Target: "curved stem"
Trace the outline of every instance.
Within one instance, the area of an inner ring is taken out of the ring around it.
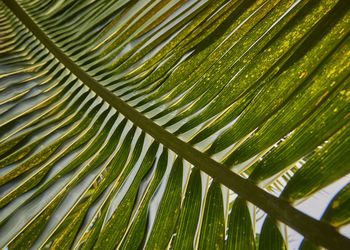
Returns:
[[[333,227],[320,221],[314,219],[301,212],[285,201],[274,196],[256,186],[254,183],[230,171],[228,167],[221,164],[212,159],[207,155],[197,150],[187,143],[181,140],[130,106],[100,84],[93,78],[84,71],[57,47],[14,0],[3,0],[8,7],[18,18],[64,66],[68,69],[87,86],[136,125],[150,135],[156,140],[182,157],[195,166],[209,175],[218,182],[224,185],[232,190],[244,199],[251,202],[274,218],[284,223],[303,235],[307,238],[315,243],[330,249],[347,249],[350,245],[350,240],[341,234]]]

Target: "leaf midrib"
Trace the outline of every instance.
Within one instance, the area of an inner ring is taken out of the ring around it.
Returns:
[[[350,244],[350,240],[339,233],[331,226],[308,216],[296,209],[284,200],[279,199],[256,186],[255,184],[230,171],[228,167],[221,164],[212,159],[206,154],[202,153],[163,128],[142,114],[115,95],[89,75],[84,71],[57,47],[14,0],[2,0],[17,17],[34,35],[60,62],[88,87],[104,100],[137,126],[150,135],[156,140],[192,164],[212,177],[213,179],[231,189],[242,198],[251,202],[263,210],[276,219],[286,224],[303,235],[310,240],[314,242],[330,249],[346,249]]]

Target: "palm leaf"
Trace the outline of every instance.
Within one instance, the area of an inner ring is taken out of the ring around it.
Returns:
[[[350,17],[349,6],[345,0],[320,0],[290,1],[248,0],[192,1],[176,0],[148,1],[118,0],[112,1],[2,0],[0,12],[0,223],[0,246],[15,249],[39,248],[126,249],[192,249],[288,249],[287,225],[306,237],[300,249],[324,247],[332,249],[347,249],[350,240],[339,232],[339,228],[349,223],[349,184],[331,201],[320,221],[296,209],[295,205],[349,174],[350,64]],[[256,209],[261,209],[267,214],[260,232],[256,230]]]

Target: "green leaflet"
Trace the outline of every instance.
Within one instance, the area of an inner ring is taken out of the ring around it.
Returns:
[[[171,238],[175,229],[176,223],[179,217],[181,200],[183,168],[183,161],[181,158],[177,158],[175,161],[169,176],[165,190],[157,211],[156,218],[152,226],[149,236],[145,245],[145,249],[164,249],[168,245]]]
[[[171,61],[168,65],[164,65],[164,69],[168,70],[171,65],[178,60],[179,60],[186,50],[183,48],[181,52],[181,47],[196,37],[198,37],[198,33],[202,31],[203,28],[197,29],[199,24],[204,23],[204,29],[207,24],[205,21],[211,13],[219,8],[219,6],[225,2],[224,0],[220,0],[218,1],[205,3],[198,7],[198,9],[194,9],[192,13],[188,15],[188,21],[185,23],[190,23],[190,25],[185,26],[185,28],[181,30],[177,36],[173,38],[162,47],[159,50],[152,58],[141,65],[136,69],[131,71],[126,77],[128,78],[142,72],[146,69],[152,66],[156,63],[160,63],[160,59],[163,59],[167,54],[172,53],[177,54],[176,59]],[[203,39],[199,37],[199,41]],[[179,44],[181,46],[174,47]],[[175,27],[178,29],[180,27]],[[123,69],[123,67],[120,68]],[[133,69],[133,67],[130,68]]]
[[[71,171],[91,156],[90,154],[96,152],[106,138],[107,133],[102,133],[95,138],[95,143],[92,145],[96,148],[90,148],[81,155],[74,160],[70,165],[47,182],[42,186],[32,195],[31,200],[32,200],[47,189],[51,185],[59,178],[63,175],[68,173],[68,171]],[[83,172],[78,172],[76,176],[72,180],[69,186],[68,186],[51,201],[50,202],[48,211],[53,212],[53,209],[61,202],[65,195],[69,192],[71,187],[78,183],[90,170],[99,165],[100,162],[105,160],[106,155],[106,150],[110,150],[116,144],[110,144],[108,147],[101,151],[99,157],[93,159],[90,163],[90,167],[86,167]],[[51,213],[44,211],[45,216],[41,216],[35,219],[30,225],[26,230],[25,233],[29,234],[33,234],[32,230],[37,230],[31,226],[31,225],[39,224],[42,226],[46,224],[51,215]],[[74,233],[70,228],[74,228],[75,223],[79,223],[84,216],[72,216],[73,222],[65,223],[69,225],[62,226],[59,228],[65,228],[59,233]],[[124,123],[121,123],[114,133],[114,138],[118,139],[124,127],[126,121],[124,119]],[[84,208],[80,207],[76,213],[84,214]],[[64,243],[69,245],[71,242],[64,239]],[[94,198],[89,200],[90,204],[94,201]],[[42,176],[38,175],[34,177],[39,178]],[[85,203],[85,209],[88,207]],[[119,142],[115,139],[115,143]],[[79,229],[75,226],[75,230]],[[59,240],[56,242],[58,243],[61,241]],[[74,220],[78,220],[78,222],[74,221]],[[64,237],[60,239],[62,239],[63,241]]]
[[[134,151],[132,153],[131,157],[122,171],[120,177],[116,179],[116,182],[113,187],[111,194],[105,202],[103,202],[102,207],[99,208],[98,213],[95,214],[94,219],[98,216],[96,220],[90,221],[90,225],[92,225],[92,229],[90,227],[88,232],[86,228],[84,234],[85,234],[86,240],[83,242],[82,249],[91,249],[94,245],[97,239],[103,224],[105,216],[107,212],[112,199],[116,194],[118,190],[129,174],[132,169],[135,165],[139,158],[141,154],[143,145],[144,144],[145,134],[142,134],[138,139],[136,143]]]
[[[112,249],[117,246],[122,237],[122,236],[126,229],[135,201],[139,185],[142,179],[147,173],[153,165],[155,157],[159,144],[154,142],[150,147],[131,185],[129,189],[115,211],[113,213],[111,217],[101,231],[94,247],[96,249],[104,248],[107,249]]]
[[[93,167],[93,163],[97,166],[98,165],[105,160],[107,156],[106,152],[114,150],[118,142],[127,121],[125,119],[119,123],[115,130],[109,139],[114,141],[107,147],[103,147],[108,134],[110,131],[110,124],[107,123],[105,131],[96,136],[89,146],[83,151],[68,165],[57,174],[56,174],[54,178],[47,182],[45,186],[41,187],[41,191],[46,187],[51,184],[58,179],[79,167],[82,163],[86,162],[91,156],[93,161],[94,162],[89,163],[88,167]],[[93,157],[98,152],[97,159]],[[116,117],[112,117],[111,121],[113,121]],[[85,169],[88,170],[88,168]],[[102,146],[102,151],[101,149]]]
[[[198,245],[198,249],[224,249],[225,231],[225,224],[222,191],[219,183],[212,182],[209,189],[206,199],[203,218],[202,221],[199,241]]]
[[[0,178],[0,186],[5,184],[13,179],[44,162],[67,140],[68,140],[80,133],[87,127],[93,118],[93,114],[99,109],[102,104],[100,104],[90,111],[88,115],[79,124],[75,124],[72,130],[58,140],[27,160],[14,170],[10,172],[4,176]],[[74,118],[77,120],[83,116],[84,109]],[[4,164],[8,164],[7,162]]]
[[[330,141],[324,145],[302,168],[298,170],[289,182],[281,194],[281,198],[285,199],[291,202],[307,196],[329,184],[350,172],[350,163],[349,165],[350,154],[348,146],[350,142],[349,136],[350,132],[350,127],[346,125],[328,140]],[[306,182],[310,185],[305,185]]]
[[[256,246],[262,249],[287,248],[278,226],[283,222],[313,241],[303,243],[303,247],[318,244],[330,249],[346,249],[350,241],[339,234],[333,226],[347,222],[347,192],[343,192],[331,205],[323,222],[317,221],[295,209],[291,200],[307,196],[348,173],[348,134],[349,42],[349,8],[346,0],[277,0],[222,0],[218,1],[174,0],[137,1],[133,0],[54,0],[0,0],[0,248],[100,248],[149,248],[252,249]],[[254,242],[253,222],[247,207],[247,201],[252,203],[269,214],[262,229],[260,242]],[[225,185],[238,195],[230,214],[225,213],[221,185]],[[208,193],[202,194],[201,170],[213,180]],[[183,184],[183,160],[195,166]],[[270,193],[282,189],[287,185],[280,198]],[[168,159],[169,150],[175,153],[174,159]]]
[[[122,96],[131,93],[135,94],[136,90],[142,90],[137,95],[133,95],[128,101],[134,100],[137,96],[146,95],[153,92],[154,88],[150,88],[149,85],[153,86],[153,83],[160,80],[162,83],[165,79],[165,75],[169,77],[155,94],[159,96],[159,91],[164,93],[168,91],[173,87],[181,80],[185,80],[200,63],[215,45],[219,44],[218,42],[222,41],[222,38],[217,41],[212,45],[212,39],[208,39],[207,34],[212,32],[216,32],[223,25],[222,29],[226,30],[228,26],[222,24],[223,20],[229,16],[242,10],[241,5],[248,6],[250,1],[247,2],[238,6],[235,1],[231,1],[218,11],[217,15],[209,20],[208,22],[202,22],[206,17],[206,12],[217,7],[220,1],[216,1],[214,2],[208,2],[189,14],[187,18],[182,21],[177,26],[183,25],[185,20],[187,21],[192,19],[193,24],[198,23],[204,23],[200,27],[195,30],[183,40],[179,42],[178,46],[173,48],[171,55],[167,57],[165,62],[160,65],[154,71],[150,72],[144,80],[139,84],[137,84],[140,79],[134,79],[127,83],[130,85],[135,85],[135,87],[128,89]],[[170,75],[171,69],[185,54],[185,53],[196,47],[203,47],[202,43],[206,44],[208,43],[211,45],[202,49],[206,50],[198,54],[193,54],[193,57],[185,59],[191,67],[182,67],[181,63]],[[159,57],[156,55],[154,56],[159,58],[167,56],[165,52],[170,49],[166,44],[159,52]],[[125,87],[125,84],[117,84],[119,88]],[[186,32],[195,26],[190,25],[189,29],[185,28]],[[151,60],[151,63],[160,63],[160,61]],[[145,64],[145,67],[148,63],[148,60]],[[170,42],[169,46],[173,46]],[[142,100],[139,105],[144,102]],[[135,60],[134,57],[130,58]],[[234,22],[240,22],[238,20]],[[164,86],[165,83],[168,86]]]
[[[229,1],[224,7],[219,10],[217,14],[207,22],[202,20],[207,16],[206,12],[217,8],[219,1],[211,2],[209,3],[211,4],[201,11],[197,18],[193,22],[194,25],[199,23],[203,24],[198,28],[179,44],[180,46],[174,48],[174,52],[166,59],[165,63],[161,65],[153,72],[141,83],[140,87],[144,87],[172,68],[170,68],[175,63],[183,56],[184,56],[186,51],[190,51],[193,49],[197,49],[202,53],[193,53],[191,57],[186,57],[186,63],[188,67],[184,67],[184,65],[180,64],[169,77],[154,94],[156,96],[166,93],[178,85],[178,83],[184,80],[187,83],[192,83],[186,78],[195,79],[195,76],[200,76],[201,72],[213,63],[211,59],[209,63],[205,61],[206,57],[210,55],[220,43],[224,41],[225,37],[222,33],[229,35],[235,27],[251,14],[257,6],[261,5],[261,1],[254,3],[254,1],[246,1],[243,3],[237,3],[237,1]],[[142,94],[146,94],[150,93],[149,89],[145,89]],[[136,106],[146,103],[145,101],[140,101]],[[201,64],[201,62],[207,65],[204,68]],[[201,70],[196,70],[197,66],[201,68]],[[227,19],[232,20],[232,23],[227,21]],[[218,55],[214,53],[216,58]],[[151,100],[151,96],[147,99]],[[209,37],[206,35],[210,33]],[[236,38],[230,38],[231,40]],[[225,22],[225,17],[227,18]],[[223,53],[222,51],[218,53]]]
[[[79,92],[80,92],[81,88],[79,88],[70,94],[68,98],[65,98],[63,102],[45,113],[37,119],[29,123],[26,127],[29,131],[25,132],[18,136],[14,138],[1,143],[0,148],[1,156],[5,158],[6,157],[17,149],[17,150],[22,147],[25,142],[35,135],[38,135],[41,131],[51,127],[68,117],[75,111],[84,100],[88,94],[88,92],[82,93],[80,97],[73,103],[67,108],[66,107]],[[17,158],[18,159],[22,158],[19,155]],[[58,111],[63,110],[60,112]]]
[[[101,38],[106,38],[104,36],[106,32],[102,31],[95,33],[87,32],[91,29],[95,29],[99,27],[112,28],[107,26],[108,22],[115,14],[115,12],[120,11],[124,6],[119,6],[115,2],[110,2],[105,4],[99,4],[98,8],[92,4],[85,6],[81,8],[75,13],[74,12],[66,16],[62,19],[62,15],[58,15],[53,18],[51,16],[49,20],[54,20],[58,23],[66,27],[59,30],[55,29],[55,23],[52,24],[48,23],[45,25],[55,34],[54,39],[57,39],[57,42],[62,44],[62,47],[66,47],[66,51],[72,50],[76,50],[70,55],[81,55],[82,47],[89,48],[94,47],[94,43],[98,41],[101,42]],[[125,5],[132,6],[136,1],[131,1]],[[82,28],[77,33],[76,27],[79,26]],[[83,36],[83,39],[77,41],[78,36]],[[78,16],[82,15],[83,18],[76,19],[78,14]],[[93,22],[88,22],[89,18],[95,21]],[[68,28],[70,32],[65,32]]]
[[[40,102],[40,106],[35,108],[36,109],[32,109],[33,112],[26,112],[26,113],[12,119],[8,119],[5,123],[1,125],[0,132],[1,136],[3,136],[22,125],[23,126],[20,121],[21,119],[25,118],[29,118],[33,115],[31,114],[39,113],[35,111],[41,111],[45,110],[46,107],[49,107],[60,99],[65,97],[65,95],[76,93],[71,90],[74,85],[74,81],[73,81],[66,85],[57,95],[56,95],[41,103]],[[28,126],[35,124],[39,122],[45,118],[47,118],[47,115],[42,115],[40,118],[36,119],[32,122],[27,125]],[[47,112],[52,115],[53,110],[48,110]],[[5,147],[2,151],[7,149]]]
[[[188,16],[178,24],[163,34],[157,39],[147,44],[150,39],[145,39],[132,49],[122,56],[117,60],[111,60],[121,51],[122,47],[119,47],[121,41],[127,42],[133,38],[129,36],[136,29],[140,29],[140,26],[144,26],[150,21],[146,19],[152,20],[155,16],[155,12],[164,5],[168,1],[160,1],[155,7],[143,16],[133,25],[119,36],[111,43],[108,46],[103,52],[104,55],[109,50],[114,49],[110,54],[100,62],[94,65],[103,66],[103,70],[99,71],[96,75],[108,72],[108,75],[120,73],[131,67],[156,47],[169,38],[172,33],[177,31],[183,24],[191,20],[195,14],[198,14],[199,10],[196,10],[192,15]],[[172,43],[167,43],[168,46],[163,47],[153,58],[152,60],[146,62],[123,78],[126,79],[131,78],[149,67],[152,67],[154,63],[159,63],[158,60],[161,60],[164,55],[181,41],[181,37]],[[179,4],[183,4],[185,0],[182,0],[177,3],[171,8],[177,9]],[[184,30],[183,33],[178,35],[185,37],[188,30]],[[169,14],[169,10],[164,13],[162,18]],[[146,28],[150,30],[154,24],[152,24]],[[143,35],[137,34],[138,38]],[[132,58],[128,58],[133,54]],[[105,75],[102,79],[106,79]],[[115,45],[118,45],[117,50]],[[139,51],[141,47],[143,50]],[[147,33],[144,30],[143,33]]]
[[[64,152],[47,165],[43,166],[40,170],[36,172],[31,181],[27,181],[25,184],[18,187],[11,192],[11,196],[7,196],[6,199],[2,198],[0,202],[0,208],[6,204],[14,198],[27,191],[39,184],[46,175],[53,165],[61,159],[71,151],[73,151],[85,143],[93,137],[97,132],[109,111],[110,110],[106,110],[96,121],[90,129],[72,145],[68,147]],[[111,128],[114,122],[116,117],[113,118],[106,124],[104,134],[103,132],[97,137],[101,138],[100,143],[104,140],[107,135],[107,131]],[[46,187],[53,183],[64,174],[62,172],[58,174],[56,178],[51,179],[50,181],[46,183]],[[95,149],[90,147],[89,154],[97,150],[97,145],[98,140],[96,140]],[[67,172],[69,169],[68,167],[63,171]]]
[[[307,117],[321,104],[323,100],[326,100],[330,93],[336,91],[340,84],[349,73],[350,63],[348,59],[349,44],[343,44],[343,46],[339,47],[314,73],[309,79],[307,83],[299,90],[295,94],[293,98],[264,124],[256,131],[252,137],[247,140],[228,157],[224,162],[228,165],[234,164],[236,165],[256,155],[273,144],[296,127],[301,121]],[[327,17],[312,34],[320,34],[320,28],[325,27],[324,23],[330,20],[333,21],[340,17],[336,10],[332,10]],[[305,42],[306,45],[310,39],[315,39],[312,35]],[[338,9],[344,7],[340,5]],[[333,15],[337,14],[337,18]]]
[[[121,243],[121,249],[134,249],[140,246],[142,241],[144,240],[144,236],[146,229],[148,213],[147,209],[150,203],[152,196],[155,192],[161,181],[164,175],[167,166],[168,156],[168,151],[164,149],[158,161],[157,167],[154,174],[151,179],[149,185],[148,183],[149,188],[142,198],[142,202],[136,213],[137,213],[133,219],[133,223],[127,232],[124,236],[125,237]]]
[[[54,202],[53,202],[39,215],[37,219],[26,228],[23,232],[21,236],[22,237],[18,237],[9,245],[9,249],[28,249],[35,241],[40,235],[45,228],[48,219],[58,204],[62,201],[63,195],[60,195],[60,196],[56,198]]]
[[[8,129],[12,127],[8,123],[19,126],[24,124],[16,124],[14,120],[22,113],[25,113],[28,118],[32,117],[39,114],[49,106],[58,101],[57,97],[64,96],[62,90],[67,88],[68,79],[72,80],[70,75],[56,60],[51,60],[42,64],[36,73],[31,73],[34,75],[22,80],[19,76],[19,72],[14,72],[13,77],[15,81],[9,84],[3,84],[5,85],[1,92],[2,95],[0,99],[2,113],[0,117],[1,123],[7,124]],[[39,94],[32,90],[42,91]],[[9,80],[4,82],[10,82]]]
[[[194,137],[190,139],[189,143],[193,145],[202,141],[211,135],[215,133],[224,127],[232,121],[232,117],[237,117],[247,106],[258,92],[261,88],[257,87],[246,95],[241,98],[231,106],[229,110],[221,114],[211,122],[210,122],[203,127],[198,133],[194,135]],[[187,129],[187,125],[191,128],[194,121],[201,121],[192,119],[177,131],[175,133],[179,133],[185,132],[183,131]]]
[[[246,201],[242,200],[241,198],[237,197],[234,202],[232,208],[230,215],[229,214],[228,230],[227,249],[247,250],[251,249],[255,249],[254,231],[253,230],[251,218],[247,205]]]
[[[347,184],[346,186],[341,189],[331,201],[323,215],[322,214],[321,221],[322,221],[332,225],[336,227],[339,227],[348,223],[350,218],[349,214],[350,192],[350,184]],[[320,249],[320,247],[315,245],[315,244],[310,241],[306,239],[304,239],[300,247],[300,249]]]
[[[343,188],[341,189],[331,201],[321,219],[321,220],[332,225],[336,227],[339,227],[348,223],[350,219],[349,213],[350,191],[350,184],[348,184]]]
[[[81,198],[81,204],[77,205],[75,209],[76,211],[73,210],[56,231],[55,234],[54,239],[56,238],[52,247],[57,248],[70,248],[77,233],[81,226],[82,221],[86,215],[89,207],[98,199],[101,194],[108,186],[120,172],[127,159],[128,154],[129,154],[128,150],[130,147],[131,139],[135,132],[135,127],[133,127],[128,133],[123,144],[122,144],[114,158],[108,165],[103,172],[103,175],[106,177],[99,183],[94,182],[94,187],[87,191],[86,196]],[[103,154],[100,155],[103,157]]]
[[[265,86],[260,93],[242,114],[236,122],[234,126],[218,137],[207,152],[209,154],[213,154],[221,151],[235,142],[241,139],[252,131],[277,111],[293,93],[299,87],[303,84],[308,75],[310,75],[329,53],[333,49],[342,41],[340,34],[349,27],[349,20],[347,15],[337,25],[333,26],[331,30],[323,35],[321,39],[317,40],[310,50],[305,53],[301,58],[297,60],[287,69],[282,69],[278,76],[276,77]],[[326,48],[325,44],[329,45]]]
[[[284,239],[274,219],[268,216],[267,216],[265,220],[262,228],[261,231],[259,243],[259,249],[263,250],[266,249],[275,250],[279,250],[283,249],[283,250],[287,249],[286,245],[285,244]]]
[[[25,157],[35,148],[36,148],[41,141],[47,139],[45,138],[50,138],[50,133],[53,133],[53,131],[49,131],[46,135],[42,136],[35,141],[26,146],[26,147],[21,148],[19,147],[23,145],[18,145],[18,142],[20,142],[24,139],[21,135],[20,138],[15,138],[11,140],[8,141],[8,143],[4,143],[4,147],[9,146],[7,145],[11,143],[16,144],[13,146],[18,146],[20,149],[15,152],[8,152],[9,155],[5,154],[3,155],[4,157],[5,158],[0,161],[0,165],[3,167],[10,164],[15,162],[18,160],[20,160]],[[89,101],[85,103],[85,105],[78,110],[73,117],[68,116],[68,119],[63,119],[63,121],[54,129],[60,129],[62,130],[77,121],[77,119],[83,115],[83,113],[87,111],[88,107],[92,104],[94,100],[90,99]],[[82,101],[86,97],[84,94],[82,99],[78,99],[77,101]],[[24,137],[30,136],[31,135],[24,134]],[[72,112],[72,114],[74,110],[73,108]],[[73,115],[71,114],[67,113],[69,114],[67,115]]]
[[[189,249],[194,248],[196,231],[198,226],[198,222],[200,214],[202,194],[201,195],[202,187],[200,172],[195,168],[193,168],[191,174],[186,191],[185,196],[181,210],[175,237],[172,244],[172,249]]]
[[[280,171],[294,163],[302,157],[309,153],[335,133],[344,125],[348,122],[349,107],[347,98],[345,94],[349,91],[349,79],[347,78],[342,86],[333,98],[320,109],[306,120],[284,141],[283,141],[279,147],[266,156],[264,160],[257,165],[250,177],[253,181],[261,181],[276,174]],[[285,149],[291,145],[293,145],[293,151],[287,150]],[[276,154],[280,155],[276,160]]]
[[[247,32],[243,38],[236,40],[238,35],[241,35],[240,32],[229,37],[231,39],[223,44],[211,54],[209,58],[197,68],[195,72],[189,78],[185,80],[179,85],[163,100],[143,111],[146,112],[184,93],[180,100],[162,112],[151,118],[155,119],[159,118],[177,109],[182,106],[185,108],[187,104],[195,105],[200,102],[198,109],[206,104],[206,100],[210,100],[215,97],[218,93],[237,72],[260,50],[258,49],[252,50],[248,50],[253,45],[257,38],[264,34],[266,30],[280,15],[286,6],[280,8],[276,8],[269,12],[267,11],[277,2],[268,2],[263,10],[246,27],[242,26],[249,31],[243,29],[243,33]],[[261,22],[254,26],[255,22],[259,21],[266,13],[265,22]],[[262,39],[262,43],[257,43],[262,47],[267,40]],[[242,51],[247,50],[248,52],[242,55]],[[234,94],[231,93],[231,99],[235,98]],[[215,83],[215,87],[211,87],[214,81]],[[189,85],[194,87],[189,89]],[[214,63],[216,67],[212,67]],[[200,97],[200,100],[195,100]]]
[[[298,26],[302,19],[301,15],[294,16],[303,6],[307,1],[300,3],[281,21],[275,25],[273,29],[265,31],[265,28],[272,22],[276,21],[275,18],[279,15],[279,11],[287,6],[283,0],[279,4],[254,27],[231,49],[234,53],[233,59],[230,51],[218,61],[218,66],[214,69],[220,69],[225,62],[234,61],[226,70],[216,81],[214,77],[218,77],[216,71],[212,70],[212,76],[203,75],[203,79],[211,83],[215,82],[215,88],[210,88],[203,83],[199,83],[190,91],[198,96],[200,92],[198,88],[205,91],[199,100],[195,100],[194,104],[183,112],[167,123],[165,126],[171,125],[183,119],[208,104],[205,114],[206,119],[221,111],[247,91],[256,86],[255,82],[268,71],[281,57],[289,49],[307,32],[309,27],[303,23],[307,27],[303,29],[290,29],[289,26]],[[283,42],[271,40],[276,43],[268,47],[267,41],[277,35],[279,36],[284,33],[290,36],[293,35],[293,43],[289,44],[291,38],[277,37]],[[176,105],[178,106],[189,97],[190,93],[179,102]],[[261,8],[267,8],[265,11],[269,11],[267,3]],[[288,24],[286,28],[282,26],[292,19]],[[241,55],[235,60],[236,55]],[[311,8],[308,5],[303,8]],[[258,42],[251,44],[252,41]],[[257,13],[263,13],[262,10]],[[167,112],[172,109],[166,109]],[[255,57],[254,61],[250,60]],[[265,50],[263,54],[261,50]],[[317,20],[317,15],[314,19]],[[314,23],[311,22],[310,26]]]

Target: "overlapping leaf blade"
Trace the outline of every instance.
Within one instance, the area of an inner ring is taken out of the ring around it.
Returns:
[[[347,163],[349,140],[348,130],[349,106],[348,90],[349,62],[349,6],[345,0],[299,1],[187,1],[177,0],[155,1],[31,1],[21,0],[18,6],[7,1],[1,2],[0,23],[0,137],[0,195],[1,213],[0,220],[1,246],[12,248],[127,248],[205,248],[254,249],[254,231],[246,201],[236,198],[229,215],[225,192],[216,180],[205,183],[199,170],[188,171],[189,167],[182,158],[191,162],[192,158],[178,152],[174,136],[163,137],[157,142],[152,142],[164,128],[215,158],[238,173],[243,173],[261,186],[268,186],[302,159],[307,161],[288,183],[278,202],[293,201],[307,196],[349,173]],[[277,226],[281,223],[268,216],[262,230],[259,245],[260,249],[285,248],[287,244]],[[337,217],[328,209],[322,222],[338,226],[338,217],[342,225],[348,221],[346,210],[347,194],[344,190],[332,206],[342,203]],[[118,97],[154,121],[145,125],[136,120],[143,115],[129,116],[112,101]],[[26,12],[34,23],[23,23],[23,17],[13,15]],[[203,169],[205,162],[191,167]],[[172,151],[178,153],[174,161]],[[312,236],[316,242],[323,239]]]

